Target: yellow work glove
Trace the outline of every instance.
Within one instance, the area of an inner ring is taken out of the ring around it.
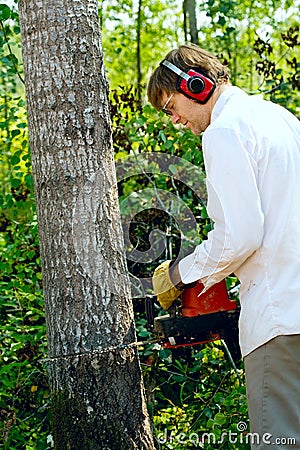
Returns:
[[[168,260],[158,266],[155,270],[153,274],[152,281],[154,293],[157,297],[157,299],[160,304],[165,310],[169,309],[174,301],[181,295],[182,291],[176,288],[172,282],[170,278],[169,271],[170,265],[172,261]]]

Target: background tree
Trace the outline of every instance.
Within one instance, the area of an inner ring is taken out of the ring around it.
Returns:
[[[141,82],[142,78],[141,61],[141,35],[142,19],[143,21],[142,14],[142,0],[139,0],[138,4],[137,23],[137,34],[136,32],[137,40],[137,58],[136,56],[137,62],[137,97],[140,102],[142,98],[142,87]]]
[[[196,4],[195,0],[184,0],[183,3],[184,28],[184,30],[185,42],[191,42],[195,44],[198,44],[198,33],[196,13]]]
[[[204,2],[196,1],[186,1],[181,4],[173,0],[144,0],[139,14],[142,19],[142,27],[139,40],[140,50],[140,65],[142,74],[141,85],[145,86],[149,74],[168,51],[184,41],[195,42],[197,35],[199,45],[216,54],[229,66],[232,82],[250,93],[264,93],[274,101],[278,102],[291,109],[299,108],[299,102],[292,93],[300,88],[295,79],[298,79],[300,51],[299,46],[299,0],[284,0],[255,2],[251,0],[242,2],[211,0]],[[121,85],[135,85],[136,75],[136,53],[131,50],[136,44],[136,33],[137,3],[130,0],[123,2],[118,0],[110,1],[102,0],[103,47],[107,60],[107,75],[112,90]],[[118,75],[120,67],[126,67],[121,80]],[[188,30],[187,11],[190,21]],[[290,39],[284,39],[288,34]]]
[[[108,104],[108,87],[105,79],[96,1],[75,1],[57,2],[20,0],[19,5],[28,117],[38,219],[49,355],[48,365],[52,404],[53,437],[56,449],[154,449],[154,444],[151,435],[145,403],[137,350],[129,345],[136,341],[129,285],[122,248],[121,222],[118,211]],[[88,260],[89,274],[84,273],[79,259],[74,250],[74,240],[83,236],[73,235],[74,221],[85,223],[79,233],[85,233],[82,257]],[[94,174],[106,174],[98,179],[98,185],[90,196],[83,199],[91,204],[80,204],[73,219],[72,213],[82,189]],[[87,214],[92,215],[92,207],[98,207],[96,237]],[[95,268],[94,249],[98,242],[100,250]],[[90,275],[97,273],[96,281]],[[110,279],[117,281],[112,287]]]

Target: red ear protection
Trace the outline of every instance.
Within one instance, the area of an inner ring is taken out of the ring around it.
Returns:
[[[160,63],[178,75],[177,88],[178,91],[202,104],[206,103],[212,94],[215,88],[215,83],[209,78],[203,74],[195,70],[191,69],[185,72],[180,69],[172,63],[166,60],[164,60]]]

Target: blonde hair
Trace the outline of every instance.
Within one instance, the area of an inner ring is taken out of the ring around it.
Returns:
[[[215,82],[216,85],[229,82],[229,73],[227,67],[221,63],[219,59],[216,56],[194,44],[188,44],[186,45],[182,45],[177,48],[172,50],[166,55],[165,59],[173,63],[183,71],[188,71],[189,69],[200,70],[211,79]],[[159,110],[162,108],[161,99],[164,93],[168,95],[177,91],[177,84],[178,76],[173,72],[163,65],[159,65],[150,77],[147,90],[148,97],[150,102],[155,108]]]

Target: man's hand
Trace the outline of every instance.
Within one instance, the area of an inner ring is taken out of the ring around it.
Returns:
[[[157,299],[160,304],[165,310],[169,309],[174,301],[181,295],[182,291],[175,286],[171,280],[169,271],[172,260],[167,260],[161,264],[155,269],[152,280],[153,287],[154,293],[157,297]]]

